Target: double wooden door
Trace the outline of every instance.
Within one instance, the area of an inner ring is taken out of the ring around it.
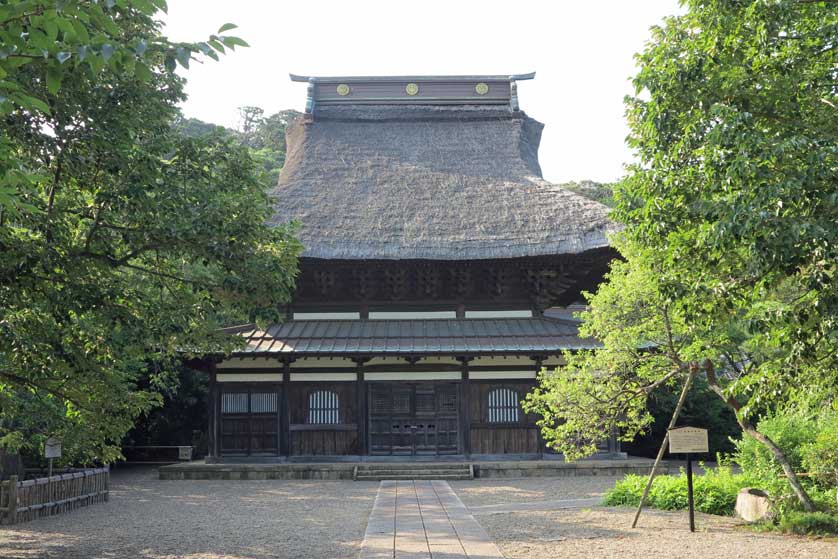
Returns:
[[[459,449],[458,408],[458,385],[451,383],[417,383],[396,382],[392,383],[374,383],[369,386],[369,419],[370,455],[425,455],[456,454]]]
[[[220,428],[221,455],[226,456],[275,456],[279,454],[279,410],[280,388],[258,386],[256,387],[244,387],[226,388],[221,391],[220,402]]]

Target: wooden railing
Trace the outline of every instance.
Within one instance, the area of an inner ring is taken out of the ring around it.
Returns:
[[[12,524],[32,520],[39,517],[55,515],[70,511],[82,506],[107,501],[109,497],[109,469],[105,467],[22,481],[18,481],[17,476],[12,476],[9,480],[0,482],[0,524]]]

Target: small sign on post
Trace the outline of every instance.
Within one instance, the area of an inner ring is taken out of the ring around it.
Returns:
[[[48,477],[52,477],[52,467],[54,458],[60,458],[62,454],[62,445],[60,440],[55,437],[50,437],[45,441],[44,452],[44,457],[48,459],[49,463]]]
[[[709,452],[708,435],[708,430],[694,427],[682,427],[669,430],[669,452],[682,454],[703,453]]]
[[[690,531],[695,533],[692,463],[692,453],[705,453],[709,452],[708,431],[705,429],[694,427],[682,427],[668,430],[669,452],[672,454],[686,454],[687,468],[687,481]]]

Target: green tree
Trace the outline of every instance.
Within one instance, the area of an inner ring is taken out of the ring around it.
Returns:
[[[261,125],[264,119],[264,110],[259,107],[251,106],[244,106],[239,107],[240,123],[239,132],[243,143],[250,146],[254,135],[257,130]]]
[[[628,99],[629,141],[640,159],[616,188],[614,216],[626,226],[615,244],[627,261],[618,263],[591,301],[583,332],[602,340],[603,350],[569,356],[566,370],[543,376],[543,387],[530,397],[529,406],[542,413],[546,439],[572,456],[590,452],[592,442],[617,425],[628,439],[648,426],[645,398],[654,389],[692,374],[705,373],[709,387],[735,412],[742,430],[770,449],[804,509],[813,506],[788,460],[770,438],[753,428],[762,413],[776,414],[793,405],[822,406],[835,399],[838,350],[836,261],[838,252],[838,88],[834,75],[838,62],[838,4],[791,0],[739,2],[685,1],[687,13],[653,29],[653,39],[638,59],[641,68],[634,81],[638,95]]]
[[[83,0],[17,0],[0,5],[0,117],[17,110],[48,114],[51,110],[45,93],[56,96],[67,74],[77,75],[82,71],[94,78],[106,71],[118,72],[145,81],[151,79],[152,67],[161,64],[171,73],[179,64],[187,69],[193,56],[205,56],[218,60],[218,54],[248,44],[240,38],[223,34],[237,26],[227,23],[204,42],[171,42],[157,30],[154,34],[144,33],[141,28],[153,24],[152,18],[159,12],[167,9],[165,0],[106,0],[102,2]],[[20,164],[13,147],[5,138],[0,138],[0,207],[11,213],[21,202],[21,192],[35,187],[39,177],[33,175],[34,171]],[[32,66],[40,79],[33,82],[30,74],[21,70]]]
[[[160,392],[176,383],[179,357],[211,348],[230,349],[236,343],[217,329],[234,321],[275,318],[277,306],[291,295],[300,246],[288,229],[266,227],[272,204],[248,149],[225,137],[186,138],[172,126],[178,115],[176,104],[184,99],[183,80],[176,75],[170,47],[146,2],[99,2],[66,2],[57,17],[82,19],[83,10],[104,11],[110,22],[109,40],[115,52],[136,52],[135,44],[160,45],[141,54],[147,72],[137,73],[138,66],[105,64],[92,71],[88,63],[63,65],[59,91],[51,82],[52,54],[8,68],[5,80],[28,97],[4,101],[2,165],[22,175],[0,215],[0,446],[12,449],[35,449],[46,435],[62,436],[69,460],[109,462],[118,456],[120,440],[139,416],[161,402]],[[20,2],[35,8],[12,17],[0,10],[4,32],[16,25],[35,30],[34,18],[47,15],[46,2]],[[206,48],[220,50],[223,40],[211,39]],[[178,63],[188,66],[188,58],[173,50]],[[73,18],[67,15],[68,4],[77,7]],[[102,57],[111,51],[99,46]]]
[[[214,135],[230,138],[235,137],[235,132],[224,127],[216,124],[205,122],[195,118],[188,118],[179,113],[174,121],[173,126],[178,133],[188,138],[192,138],[197,139],[202,138],[206,139]]]
[[[562,184],[560,186],[606,205],[610,207],[614,207],[613,192],[614,185],[611,183],[600,183],[588,180],[584,180],[577,182],[574,181]]]
[[[253,129],[248,135],[242,129],[242,142],[249,147],[254,158],[260,165],[264,173],[264,180],[273,187],[278,181],[281,170],[284,165],[286,154],[285,132],[287,127],[293,120],[302,115],[294,110],[284,110],[262,118],[261,113]]]
[[[262,118],[263,110],[257,107],[240,107],[241,125],[240,130],[233,130],[197,119],[180,116],[176,121],[175,126],[180,133],[193,138],[204,138],[215,135],[233,139],[250,149],[250,153],[262,172],[261,180],[271,188],[277,184],[281,170],[284,165],[286,154],[285,132],[288,125],[301,114],[294,110],[284,110]]]

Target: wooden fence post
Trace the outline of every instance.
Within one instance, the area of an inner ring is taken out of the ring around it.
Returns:
[[[9,498],[7,512],[8,524],[15,524],[17,521],[18,495],[18,476],[14,475],[9,478]]]

